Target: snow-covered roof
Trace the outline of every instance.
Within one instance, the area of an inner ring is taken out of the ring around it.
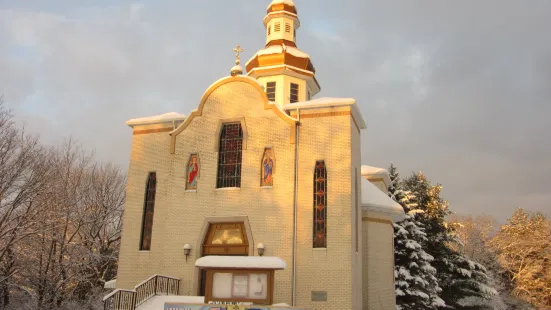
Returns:
[[[287,46],[283,44],[284,45],[274,45],[260,50],[255,54],[261,56],[262,55],[277,54],[281,53],[285,51],[293,55],[294,56],[303,58],[307,58],[311,57],[307,53],[303,52],[296,48],[291,46]]]
[[[286,269],[286,263],[281,258],[264,256],[205,256],[196,260],[195,267],[226,268],[255,269]]]
[[[308,109],[312,109],[329,108],[336,107],[351,106],[352,113],[361,130],[366,128],[366,124],[360,111],[356,103],[356,100],[352,98],[339,98],[323,97],[306,101],[288,104],[282,107],[285,110]]]
[[[361,168],[361,175],[365,177],[372,178],[382,178],[387,186],[390,185],[391,179],[390,181],[389,172],[385,169],[366,165],[362,165]]]
[[[127,126],[145,125],[176,121],[181,121],[185,120],[186,116],[186,115],[180,113],[174,112],[170,112],[164,114],[146,117],[131,119],[126,122]]]
[[[281,4],[281,3],[294,6],[295,4],[293,0],[271,0],[273,1],[269,4],[268,8],[273,5],[276,4]]]
[[[363,178],[361,180],[361,205],[364,210],[369,211],[374,211],[383,213],[387,214],[391,216],[393,221],[396,222],[403,220],[405,218],[405,214],[402,206],[397,203],[386,194],[368,180]]]

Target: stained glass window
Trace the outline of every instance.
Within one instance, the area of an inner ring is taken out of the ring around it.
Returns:
[[[290,86],[290,103],[294,103],[298,102],[299,98],[299,85],[294,83],[291,83]]]
[[[314,202],[313,215],[313,248],[326,248],[327,244],[326,240],[327,234],[327,228],[326,224],[327,216],[327,173],[324,161],[316,161],[314,176],[314,187],[313,198]]]
[[[248,241],[243,223],[212,223],[210,226],[206,237],[203,244],[203,255],[248,255]]]
[[[152,229],[154,213],[154,209],[156,189],[156,172],[150,172],[148,176],[145,195],[144,208],[142,223],[142,228],[140,246],[140,250],[149,251],[151,244]]]
[[[217,184],[217,188],[234,187],[240,187],[241,175],[242,151],[243,135],[242,128],[240,123],[232,123],[228,124],[224,124],[222,130],[219,143],[218,165]]]

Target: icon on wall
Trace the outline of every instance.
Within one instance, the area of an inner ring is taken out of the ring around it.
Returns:
[[[191,154],[188,163],[187,169],[187,173],[186,190],[196,190],[197,188],[197,180],[199,176],[199,172],[200,168],[198,155],[196,154]]]

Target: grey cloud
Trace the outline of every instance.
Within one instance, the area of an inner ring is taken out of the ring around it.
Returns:
[[[362,136],[363,163],[385,167],[393,160],[404,176],[421,169],[432,181],[444,184],[444,194],[457,213],[492,213],[502,221],[517,207],[549,211],[551,196],[546,187],[551,181],[548,159],[551,154],[551,145],[548,141],[551,91],[551,42],[546,33],[551,27],[551,3],[547,1],[455,1],[296,1],[303,27],[298,32],[298,46],[312,56],[322,88],[321,96],[355,97],[370,127]],[[228,74],[233,61],[232,49],[237,43],[245,48],[244,61],[265,44],[262,22],[268,1],[167,1],[143,2],[143,6],[126,2],[123,6],[82,7],[60,1],[47,8],[37,2],[24,0],[18,7],[0,7],[0,90],[22,119],[33,121],[47,141],[55,141],[70,134],[98,152],[99,158],[127,166],[131,135],[123,121],[131,118],[174,111],[186,113],[196,107],[203,92],[212,82]],[[39,121],[41,115],[28,109],[30,96],[42,98],[41,110],[49,106],[48,120]],[[16,42],[25,43],[36,55],[22,61],[12,53]]]

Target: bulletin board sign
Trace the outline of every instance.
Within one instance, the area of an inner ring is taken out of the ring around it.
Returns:
[[[247,302],[260,305],[271,305],[273,296],[274,270],[232,270],[215,269],[211,270],[207,270],[206,281],[205,302]]]

